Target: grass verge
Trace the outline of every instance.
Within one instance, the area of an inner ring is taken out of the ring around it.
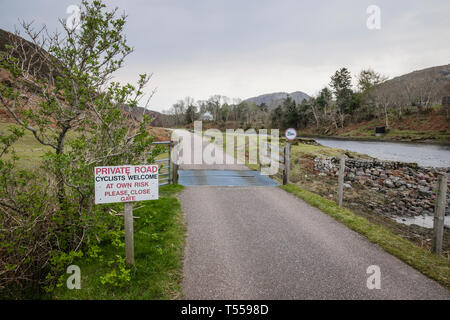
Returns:
[[[100,277],[106,274],[109,270],[108,266],[105,262],[80,260],[74,263],[80,267],[81,273],[81,289],[69,290],[64,286],[56,290],[50,298],[63,300],[74,299],[90,300],[117,299],[123,300],[136,299],[157,300],[164,299],[180,299],[182,295],[181,291],[182,269],[182,261],[185,231],[185,226],[181,211],[180,203],[174,195],[184,187],[177,185],[168,185],[160,188],[160,195],[158,200],[146,201],[137,204],[138,209],[134,210],[134,216],[139,217],[134,224],[135,260],[135,268],[132,269],[130,282],[122,287],[115,287],[101,284]],[[118,252],[113,245],[106,245],[103,249],[103,255],[107,258],[119,254],[124,256],[124,252]]]
[[[302,189],[295,185],[291,185],[279,186],[284,190],[293,194],[313,206],[324,212],[353,230],[368,238],[368,240],[382,247],[384,250],[400,259],[429,277],[435,280],[450,291],[450,264],[448,260],[440,256],[435,255],[424,250],[416,246],[410,242],[394,234],[382,226],[370,222],[364,218],[357,215],[349,210],[343,208],[339,208],[336,203],[311,192]]]

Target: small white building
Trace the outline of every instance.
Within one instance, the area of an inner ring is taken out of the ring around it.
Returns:
[[[209,112],[206,112],[200,115],[200,120],[205,121],[213,121],[214,119],[213,115]]]

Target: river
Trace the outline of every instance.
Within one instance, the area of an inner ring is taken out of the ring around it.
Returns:
[[[428,167],[450,167],[450,146],[434,144],[418,143],[391,142],[377,141],[359,141],[324,138],[315,138],[316,141],[325,146],[347,150],[364,154],[383,160],[407,162],[414,162],[421,166]]]

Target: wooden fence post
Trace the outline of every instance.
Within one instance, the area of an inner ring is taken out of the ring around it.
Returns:
[[[171,153],[172,153],[172,146],[174,143],[175,142],[171,141],[170,142],[168,145],[168,184],[174,183],[173,182],[173,171],[171,174],[171,166],[173,161]]]
[[[172,163],[173,161],[172,168],[173,172],[172,173],[172,184],[178,184],[178,164],[177,162],[179,161],[178,148],[176,147],[178,143],[176,140],[174,143],[173,151],[177,151],[174,154],[173,158],[172,156]]]
[[[343,158],[340,158],[340,163],[338,181],[338,187],[337,200],[339,207],[342,207],[343,199],[343,191],[344,185],[343,187],[344,182],[345,166],[345,158],[341,157]]]
[[[284,153],[284,158],[283,185],[285,185],[289,183],[289,179],[290,163],[290,143],[286,141]]]
[[[174,162],[173,167],[173,184],[178,184],[178,164],[175,164]]]
[[[438,254],[442,253],[443,236],[444,226],[444,219],[446,204],[446,200],[447,182],[448,180],[446,175],[439,175],[438,178],[437,191],[435,203],[434,221],[432,243],[432,252]]]
[[[126,263],[131,264],[129,265],[134,265],[134,239],[133,216],[133,203],[131,202],[126,202],[128,203],[124,203],[124,211],[125,233],[125,243],[126,259]]]

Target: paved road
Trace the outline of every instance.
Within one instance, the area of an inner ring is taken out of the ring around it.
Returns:
[[[290,194],[276,187],[255,187],[187,186],[180,195],[188,231],[185,252],[183,290],[186,299],[450,299],[450,294],[444,288],[333,219]],[[381,289],[368,290],[366,283],[370,275],[365,272],[370,265],[379,265],[381,272]]]
[[[180,144],[180,153],[179,157],[181,162],[180,166],[180,170],[250,170],[243,164],[237,163],[237,161],[230,155],[223,151],[223,149],[210,142],[208,139],[197,136],[184,130],[175,129],[173,139],[177,139],[176,136],[182,136],[182,141]],[[196,163],[196,159],[194,154],[199,151],[205,155],[213,155],[214,160],[218,160],[218,163],[214,163],[210,160],[206,160],[200,163]],[[188,154],[183,154],[187,151],[182,150],[190,146],[191,149]],[[196,149],[196,144],[201,145],[201,148]]]

